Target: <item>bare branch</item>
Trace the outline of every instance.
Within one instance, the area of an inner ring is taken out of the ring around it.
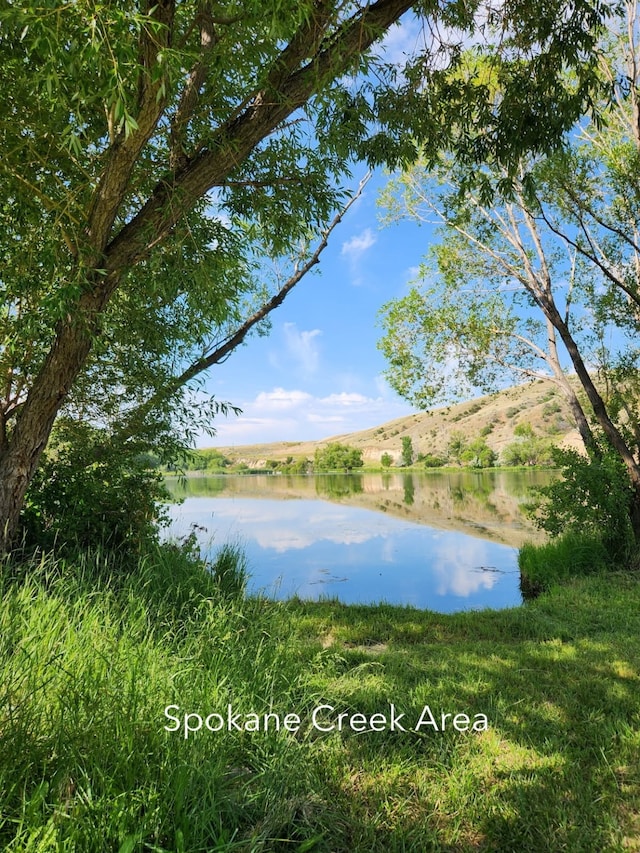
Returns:
[[[241,344],[252,329],[275,309],[281,305],[292,290],[319,262],[321,255],[326,248],[331,234],[340,223],[348,211],[361,195],[371,176],[369,172],[361,181],[356,191],[328,225],[321,233],[321,239],[312,254],[302,263],[297,263],[294,271],[281,288],[231,334],[216,344],[212,350],[195,361],[178,376],[168,382],[144,403],[128,416],[126,425],[118,433],[118,440],[126,439],[135,432],[136,426],[152,411],[196,377],[214,365],[222,363]]]
[[[598,257],[596,253],[588,252],[583,245],[572,238],[549,218],[546,213],[542,209],[540,216],[550,230],[578,252],[582,256],[599,268],[608,280],[625,292],[630,301],[640,306],[640,294],[634,293],[624,282],[624,281],[613,273],[607,264],[603,263]]]

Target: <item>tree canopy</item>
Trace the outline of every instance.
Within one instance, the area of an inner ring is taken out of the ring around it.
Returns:
[[[324,447],[317,448],[315,452],[314,463],[314,470],[321,472],[324,471],[337,471],[339,470],[350,471],[354,468],[358,468],[363,466],[363,457],[362,450],[338,443],[330,443]]]
[[[194,416],[180,404],[211,352],[237,333],[274,296],[274,284],[265,279],[264,258],[287,261],[293,274],[313,260],[313,239],[321,240],[344,200],[343,183],[355,158],[393,165],[411,160],[420,146],[436,151],[457,127],[461,162],[492,156],[511,174],[523,149],[547,150],[590,104],[597,77],[596,35],[606,4],[521,0],[495,10],[479,2],[434,3],[387,0],[365,3],[337,0],[268,0],[222,3],[191,0],[43,3],[7,3],[0,11],[0,178],[3,188],[0,237],[2,309],[0,315],[0,524],[3,548],[14,538],[25,494],[59,415],[100,426],[124,445],[174,441],[176,425],[188,439]],[[487,35],[504,96],[498,103],[481,80],[456,74],[465,41]],[[374,49],[387,30],[406,13],[418,17],[423,37],[401,69]],[[559,83],[569,67],[574,71],[569,84]],[[221,404],[207,401],[210,416]]]

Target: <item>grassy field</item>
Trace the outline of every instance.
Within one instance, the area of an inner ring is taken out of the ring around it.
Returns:
[[[637,576],[609,573],[567,583],[519,609],[448,616],[391,606],[365,607],[242,599],[183,554],[166,547],[147,557],[126,577],[100,555],[66,564],[49,560],[12,572],[6,567],[0,582],[0,848],[9,851],[404,851],[640,851],[640,587]],[[487,730],[457,731],[448,717],[444,731],[414,726],[427,704],[438,722],[442,713],[487,716]],[[380,722],[392,703],[405,731]],[[210,713],[209,725],[221,731],[191,731]],[[380,731],[362,731],[360,713]],[[343,730],[323,731],[345,714]],[[238,718],[229,724],[228,704]]]

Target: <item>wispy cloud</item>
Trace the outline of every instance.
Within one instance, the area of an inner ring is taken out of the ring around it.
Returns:
[[[376,241],[376,237],[370,228],[366,228],[362,233],[353,237],[342,244],[341,254],[349,258],[351,262],[356,263],[361,258],[364,253],[374,245]]]
[[[319,347],[317,338],[323,333],[318,329],[304,331],[298,329],[295,323],[284,323],[285,342],[289,355],[295,362],[303,375],[309,376],[317,371],[319,363]]]
[[[287,391],[282,388],[276,388],[272,391],[268,392],[262,392],[255,398],[255,406],[259,409],[264,411],[294,409],[304,404],[313,399],[311,395],[303,391],[295,390]]]
[[[365,254],[373,247],[377,240],[377,237],[370,227],[366,229],[342,244],[341,252],[341,256],[346,259],[349,268],[352,284],[357,285],[361,285],[363,281],[361,266]]]

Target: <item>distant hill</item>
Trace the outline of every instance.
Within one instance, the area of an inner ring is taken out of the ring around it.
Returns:
[[[332,442],[340,442],[362,450],[365,464],[378,465],[383,454],[390,453],[396,465],[400,462],[403,436],[411,436],[414,453],[444,456],[453,434],[460,433],[469,441],[482,436],[491,449],[500,454],[504,447],[515,440],[514,430],[520,424],[530,424],[535,434],[551,438],[557,445],[578,447],[582,445],[565,401],[552,382],[539,380],[465,402],[396,419],[363,431],[333,436],[320,441],[298,442],[284,442],[215,448],[235,464],[245,464],[251,468],[266,468],[270,461],[283,461],[290,457],[296,460],[313,457],[316,449]]]

